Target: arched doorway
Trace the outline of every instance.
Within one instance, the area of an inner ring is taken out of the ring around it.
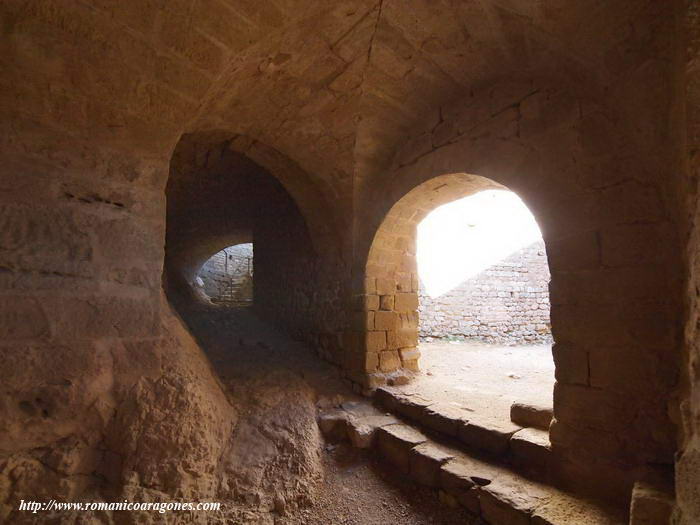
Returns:
[[[196,133],[183,136],[174,151],[166,190],[167,200],[166,253],[164,272],[167,295],[179,311],[208,308],[213,290],[207,293],[200,272],[211,257],[232,246],[253,243],[256,249],[238,262],[220,255],[224,273],[240,265],[244,279],[249,281],[254,267],[254,298],[246,301],[260,315],[297,338],[316,343],[321,341],[319,352],[333,351],[340,353],[338,341],[345,318],[338,296],[342,282],[337,265],[339,243],[334,221],[317,189],[300,168],[260,143],[221,133]],[[229,281],[221,292],[238,284]],[[309,315],[309,305],[315,305],[315,315]]]
[[[421,282],[418,264],[418,227],[429,214],[444,205],[490,191],[505,192],[509,189],[489,178],[463,173],[438,176],[421,183],[403,196],[392,206],[377,230],[369,250],[365,271],[365,285],[368,293],[364,296],[366,332],[365,341],[368,367],[374,366],[375,374],[391,385],[398,386],[410,382],[413,392],[430,383],[426,397],[451,397],[450,388],[460,388],[460,381],[469,381],[468,377],[455,377],[451,387],[443,384],[433,385],[431,379],[421,372],[420,310],[422,294],[424,307],[427,302],[425,293],[421,294]],[[469,402],[487,410],[486,416],[509,421],[512,404],[532,403],[532,398],[522,398],[527,386],[515,397],[503,391],[508,385],[504,385],[501,391],[490,389],[489,394],[476,396],[474,389],[467,389]],[[541,374],[534,375],[547,377],[541,384],[544,394],[535,398],[539,409],[543,409],[545,422],[536,423],[542,430],[547,430],[552,411],[552,399],[553,367],[550,348],[549,344],[539,352],[544,357]],[[511,320],[520,319],[516,308],[536,304],[537,298],[529,302],[527,287],[522,290],[502,290],[496,293],[496,301],[481,304],[486,311],[498,304],[497,294],[522,294],[523,302],[515,306]],[[519,373],[505,369],[509,350],[502,348],[500,362],[505,381],[518,381]],[[489,385],[496,375],[484,377],[477,366],[475,378]],[[473,322],[469,313],[463,312],[463,317],[468,319],[458,330],[466,328],[468,322]],[[497,334],[486,334],[501,341],[507,334]],[[445,365],[449,368],[454,366],[448,357]],[[490,322],[485,318],[486,329]],[[447,336],[456,334],[442,332]],[[463,369],[471,365],[464,363]],[[488,363],[482,360],[482,367]],[[524,367],[527,360],[521,360]]]
[[[365,281],[367,309],[366,326],[366,350],[369,363],[376,361],[376,369],[383,374],[391,374],[403,368],[412,371],[419,371],[418,330],[419,280],[416,256],[417,226],[431,211],[443,204],[489,189],[502,189],[501,185],[487,178],[465,174],[449,174],[436,177],[419,185],[410,191],[391,207],[374,236],[369,252],[365,269]]]
[[[195,283],[212,303],[227,307],[245,307],[252,306],[253,298],[253,243],[244,243],[225,248],[211,256],[200,269],[195,279]]]
[[[679,285],[673,270],[677,262],[670,248],[675,243],[665,199],[647,179],[648,166],[614,145],[624,139],[626,129],[608,125],[616,111],[606,107],[586,106],[586,94],[553,89],[533,94],[514,105],[508,119],[501,113],[484,117],[483,124],[471,130],[470,108],[492,101],[493,88],[441,109],[441,125],[417,126],[393,160],[387,177],[382,170],[361,185],[355,270],[356,309],[362,317],[358,346],[365,387],[369,390],[402,379],[419,366],[416,311],[419,303],[415,258],[415,227],[433,208],[474,192],[506,186],[523,198],[541,225],[551,272],[550,295],[555,369],[554,416],[549,435],[559,474],[569,485],[608,494],[623,494],[630,489],[639,465],[668,465],[672,462],[675,432],[665,398],[674,387],[679,335],[673,323],[678,311],[671,291]],[[403,311],[380,312],[381,295],[395,294]],[[443,129],[465,125],[447,141],[441,135]],[[563,112],[552,101],[559,100],[577,111]],[[531,102],[537,102],[538,111],[530,114]],[[390,348],[399,339],[400,348]]]
[[[515,193],[503,190],[487,190],[438,206],[417,225],[417,267],[419,282],[418,328],[419,332],[420,371],[407,388],[433,402],[446,402],[465,411],[467,417],[486,417],[547,431],[552,417],[554,374],[548,285],[550,277],[544,241],[534,216]]]

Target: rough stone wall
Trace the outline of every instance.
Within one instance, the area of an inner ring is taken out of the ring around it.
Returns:
[[[439,338],[454,337],[472,339],[495,344],[526,344],[551,342],[548,287],[550,278],[544,242],[540,241],[521,249],[441,295],[436,297],[428,295],[422,285],[419,294],[419,334],[421,338]]]
[[[557,381],[554,394],[554,422],[549,432],[560,476],[573,487],[595,489],[614,498],[626,497],[640,465],[672,465],[677,433],[667,401],[677,387],[681,342],[681,255],[679,234],[684,218],[676,215],[676,186],[683,173],[677,169],[676,140],[663,133],[677,101],[668,91],[674,80],[673,63],[635,59],[625,64],[624,80],[603,88],[583,81],[577,86],[553,77],[525,80],[521,85],[496,83],[430,115],[404,147],[397,146],[391,176],[378,175],[367,184],[357,221],[361,232],[357,254],[369,254],[363,261],[366,281],[356,289],[367,316],[365,346],[368,369],[378,382],[392,369],[381,362],[408,368],[386,337],[387,329],[370,320],[380,314],[377,295],[414,292],[415,269],[415,223],[436,206],[469,194],[455,180],[458,173],[479,174],[518,193],[538,220],[546,243],[552,277],[550,289],[552,327]],[[669,56],[674,53],[674,16],[659,16],[653,9],[668,9],[669,5],[653,4],[654,8],[638,12],[638,21],[652,43],[648,49]],[[411,318],[413,310],[390,309],[380,317]],[[379,281],[388,282],[378,294]],[[464,174],[463,181],[479,178]],[[644,82],[644,94],[637,88]]]
[[[0,495],[6,511],[20,495],[68,500],[105,480],[110,489],[153,487],[170,495],[197,485],[203,498],[216,491],[207,485],[224,436],[235,418],[205,359],[161,301],[166,178],[173,149],[184,133],[224,129],[229,146],[275,175],[300,206],[314,241],[338,240],[334,257],[294,266],[299,277],[327,280],[320,301],[306,293],[316,323],[351,299],[356,310],[338,351],[337,334],[315,334],[356,381],[368,385],[378,372],[416,365],[417,281],[413,276],[412,217],[465,193],[451,184],[465,172],[483,175],[520,193],[541,221],[550,261],[557,384],[554,402],[553,453],[567,478],[624,500],[624,489],[640,468],[673,462],[680,348],[681,245],[685,207],[676,180],[687,175],[674,156],[683,143],[668,112],[679,96],[675,49],[684,31],[675,25],[679,3],[648,0],[605,2],[525,2],[517,0],[446,2],[355,1],[185,2],[11,0],[0,3],[0,87],[1,217],[0,327],[1,351]],[[679,496],[687,523],[698,523],[697,349],[694,345],[688,364],[684,452],[679,464]],[[697,170],[697,118],[688,120],[687,162]],[[698,17],[690,12],[685,29],[694,36]],[[695,101],[696,81],[691,80],[687,100]],[[431,178],[429,191],[408,195]],[[191,181],[191,193],[213,181]],[[695,78],[696,58],[686,67],[689,78]],[[202,258],[234,242],[206,248]],[[392,231],[377,231],[388,216]],[[367,258],[376,233],[376,256]],[[316,253],[333,252],[329,242]],[[179,425],[155,425],[170,418]]]
[[[196,290],[196,273],[209,255],[235,243],[254,241],[254,308],[264,317],[274,321],[296,338],[313,343],[320,353],[339,364],[343,358],[340,342],[347,320],[347,293],[342,293],[348,275],[332,246],[324,243],[323,232],[311,228],[308,220],[282,184],[265,169],[238,151],[229,139],[218,135],[194,134],[183,137],[174,153],[167,189],[166,271],[169,295],[179,306]],[[284,171],[293,171],[294,167],[288,167]]]
[[[253,300],[253,245],[248,243],[226,248],[216,253],[202,266],[197,275],[202,280],[203,291],[214,303],[233,306],[251,304]]]
[[[678,506],[674,523],[689,525],[700,522],[700,325],[700,210],[698,198],[698,182],[700,178],[700,3],[688,0],[684,14],[678,24],[686,30],[686,38],[679,52],[683,81],[679,82],[684,104],[681,118],[686,118],[683,133],[685,141],[679,139],[679,147],[684,147],[682,168],[687,175],[687,186],[681,188],[688,203],[689,223],[692,227],[687,236],[688,278],[686,293],[687,320],[685,333],[686,351],[682,380],[680,411],[681,435],[679,441],[679,450],[675,473],[676,490]]]
[[[0,521],[11,523],[30,522],[32,518],[16,511],[19,499],[63,500],[115,498],[150,499],[175,497],[203,499],[215,497],[218,483],[212,475],[237,416],[220,388],[203,354],[172,314],[162,295],[159,276],[162,270],[165,202],[162,189],[167,172],[167,153],[158,158],[157,150],[148,155],[139,149],[147,138],[136,138],[120,147],[76,132],[25,111],[8,114],[3,105],[1,152],[4,162],[0,177],[2,181],[0,309],[0,380],[4,386],[0,399]],[[100,492],[106,486],[110,496]]]
[[[342,357],[341,339],[347,323],[347,302],[343,293],[343,280],[337,277],[342,274],[342,267],[337,261],[317,253],[311,241],[306,224],[293,203],[289,202],[286,208],[278,208],[269,220],[256,226],[254,259],[255,273],[255,291],[254,308],[264,317],[272,320],[297,339],[311,343],[325,357],[337,364],[343,364]]]

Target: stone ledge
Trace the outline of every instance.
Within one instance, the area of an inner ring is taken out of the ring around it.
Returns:
[[[544,475],[549,472],[551,457],[551,447],[548,432],[533,428],[526,428],[516,432],[511,438],[509,444],[512,460],[514,465],[528,472]]]
[[[510,412],[510,418],[512,422],[523,427],[531,427],[543,430],[548,430],[553,418],[553,411],[551,407],[538,406],[524,403],[513,403]]]
[[[377,444],[379,452],[385,456],[390,462],[404,473],[409,475],[410,469],[410,459],[411,451],[415,446],[427,441],[427,437],[412,427],[399,423],[379,428],[377,434]]]
[[[523,428],[512,423],[486,418],[476,418],[472,417],[465,425],[460,426],[458,436],[461,442],[470,447],[497,456],[506,456],[509,451],[509,443],[512,435]]]
[[[673,492],[671,487],[661,483],[652,483],[644,481],[639,481],[635,483],[632,494],[630,513],[630,525],[644,525],[669,524],[675,503]]]
[[[504,466],[476,458],[461,450],[434,441],[415,428],[379,411],[367,403],[353,401],[342,403],[339,408],[328,408],[319,417],[319,425],[336,438],[341,432],[356,448],[373,448],[380,457],[390,463],[417,483],[435,489],[443,503],[454,505],[458,504],[490,525],[624,525],[624,516],[549,486],[526,479]],[[545,431],[529,428],[515,431],[510,438],[510,444],[516,454],[539,454],[544,450],[549,453],[548,435]],[[395,401],[391,392],[385,389],[378,397],[386,396]],[[638,497],[638,505],[650,499]]]
[[[414,447],[409,456],[409,472],[412,479],[419,484],[435,488],[439,486],[440,473],[442,465],[454,458],[454,454],[445,448],[431,442],[425,442]]]

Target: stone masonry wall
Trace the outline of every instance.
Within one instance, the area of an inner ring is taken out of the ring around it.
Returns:
[[[0,190],[0,340],[0,408],[0,521],[16,522],[19,498],[76,501],[104,486],[111,498],[204,500],[232,493],[228,481],[218,475],[237,417],[203,353],[162,300],[166,199],[163,192],[174,145],[185,132],[221,130],[241,152],[280,179],[302,210],[311,230],[339,240],[341,265],[295,258],[293,292],[284,294],[289,267],[270,268],[268,305],[280,320],[329,337],[341,327],[351,263],[356,316],[341,348],[356,379],[417,365],[415,310],[418,305],[411,218],[435,207],[440,199],[466,195],[451,185],[458,174],[477,173],[517,191],[538,216],[549,249],[556,381],[551,441],[557,474],[574,488],[591,489],[622,499],[640,467],[673,463],[676,451],[682,277],[679,218],[686,205],[673,191],[687,172],[676,164],[676,151],[684,142],[671,118],[681,91],[676,74],[675,48],[687,48],[676,22],[679,2],[447,2],[438,10],[432,2],[399,3],[329,2],[321,8],[315,2],[80,2],[74,1],[1,2]],[[700,522],[697,491],[700,468],[697,345],[689,362],[685,450],[677,466],[683,525]],[[226,203],[201,228],[250,229],[263,210]],[[172,261],[204,263],[197,253],[185,259],[198,209],[191,208],[166,242]],[[187,179],[180,195],[185,203],[215,192],[230,166],[213,177]],[[697,112],[689,110],[687,163],[698,169]],[[198,147],[192,156],[213,170],[226,153]],[[284,252],[277,248],[256,265],[257,277]],[[247,175],[246,189],[264,197],[270,189]],[[411,202],[402,196],[433,179]],[[365,269],[368,249],[375,238],[381,241]],[[201,248],[208,255],[235,242],[223,244]],[[390,208],[391,221],[375,235]],[[242,134],[256,138],[238,148]],[[697,59],[687,67],[688,77],[696,71]]]
[[[250,242],[226,248],[216,253],[203,265],[198,274],[203,283],[203,289],[206,295],[215,303],[230,305],[243,305],[253,303],[253,284],[252,280],[253,262],[253,246]]]
[[[438,338],[453,337],[475,339],[496,344],[551,343],[548,284],[550,276],[547,264],[544,242],[540,241],[521,249],[438,297],[431,297],[421,286],[419,313],[419,331],[421,338]]]

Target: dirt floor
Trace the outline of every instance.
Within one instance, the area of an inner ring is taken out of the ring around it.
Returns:
[[[325,451],[324,464],[326,476],[323,489],[318,492],[313,508],[309,510],[304,523],[316,525],[341,524],[355,525],[422,524],[466,525],[477,522],[475,518],[460,510],[452,509],[441,504],[434,491],[420,487],[404,479],[404,475],[371,458],[364,452],[342,444],[336,448]]]
[[[356,525],[392,524],[413,525],[478,523],[461,509],[454,509],[441,504],[435,492],[415,485],[377,461],[367,452],[353,449],[347,445],[326,443],[316,427],[316,407],[334,405],[346,400],[359,399],[338,376],[335,369],[321,360],[306,346],[292,341],[255,316],[250,309],[196,308],[181,313],[209,359],[239,416],[229,449],[222,460],[222,471],[227,489],[220,494],[226,510],[217,518],[226,523],[313,525],[341,524]]]
[[[416,393],[429,400],[450,403],[467,411],[499,419],[510,419],[510,407],[513,402],[522,402],[551,408],[553,401],[554,367],[550,345],[539,345],[511,347],[490,345],[476,342],[433,342],[421,344],[421,372],[411,384],[399,388],[406,393]]]

